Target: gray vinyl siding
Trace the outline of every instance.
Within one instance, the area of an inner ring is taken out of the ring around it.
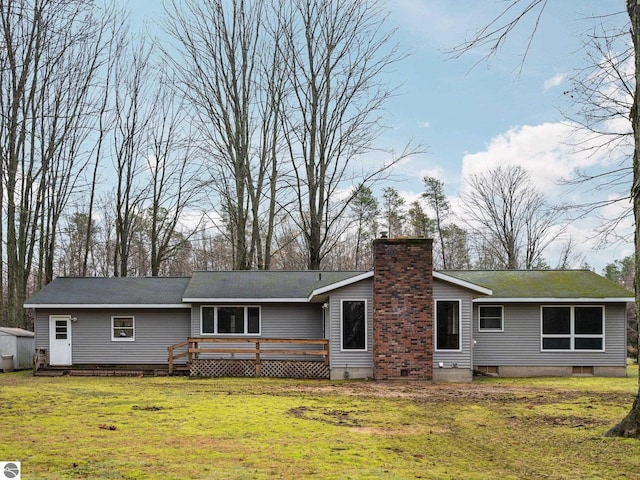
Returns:
[[[438,368],[439,362],[443,363],[445,368],[452,368],[456,363],[458,368],[464,368],[468,369],[472,368],[473,363],[472,356],[472,337],[471,333],[472,313],[472,303],[473,297],[472,292],[468,290],[455,285],[434,279],[433,287],[434,309],[434,352],[433,356],[434,364],[434,368]],[[461,306],[461,351],[435,351],[435,345],[436,336],[435,329],[436,325],[435,312],[435,300],[461,300]]]
[[[71,323],[72,357],[73,364],[166,364],[168,356],[167,347],[185,340],[189,335],[189,309],[57,309],[37,310],[35,320],[36,348],[49,349],[49,315],[69,315],[78,319]],[[112,341],[111,326],[111,316],[133,316],[135,320],[135,341],[118,342]]]
[[[228,304],[217,303],[213,304],[194,304],[191,309],[191,337],[212,337],[225,338],[221,335],[201,334],[201,305],[210,306],[222,306],[226,305],[243,306],[260,306],[260,335],[247,335],[247,338],[287,338],[324,339],[323,310],[321,304],[298,303],[255,304],[251,303],[239,303],[235,302]],[[270,348],[279,349],[292,349],[299,348],[312,349],[321,347],[311,346],[302,347],[294,344],[285,345],[281,344],[269,345],[265,344],[260,347],[266,351]],[[306,357],[292,355],[277,357],[295,360],[307,359]],[[239,345],[216,344],[216,347],[222,348],[226,346],[239,349]],[[224,355],[200,354],[200,358],[219,357]],[[208,348],[203,343],[200,348]]]
[[[624,304],[605,304],[605,352],[585,352],[579,351],[549,352],[541,351],[541,337],[540,304],[517,303],[513,304],[504,304],[504,332],[479,332],[478,327],[478,308],[475,304],[473,314],[474,318],[473,331],[476,341],[474,349],[474,365],[480,366],[624,366],[626,361],[626,325]],[[570,305],[566,303],[557,303],[564,305]]]
[[[329,303],[329,318],[327,336],[330,342],[330,364],[332,368],[373,368],[373,279],[367,279],[331,292]],[[341,304],[342,300],[366,300],[366,314],[367,330],[366,351],[341,351]]]

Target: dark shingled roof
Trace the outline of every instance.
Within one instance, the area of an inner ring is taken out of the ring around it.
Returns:
[[[223,271],[209,272],[195,272],[184,294],[184,299],[219,299],[230,298],[237,299],[250,298],[273,299],[295,299],[308,298],[313,291],[321,288],[353,278],[367,272],[344,271]]]
[[[93,277],[58,277],[24,302],[26,306],[34,306],[51,304],[70,305],[157,305],[174,305],[181,304],[183,295],[189,281],[190,277],[121,277],[115,278]]]
[[[588,270],[513,270],[477,271],[447,270],[442,273],[491,289],[495,298],[594,298],[622,298],[629,297],[629,301],[633,301],[634,293],[607,279]]]

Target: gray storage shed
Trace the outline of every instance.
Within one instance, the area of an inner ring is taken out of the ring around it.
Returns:
[[[29,369],[33,368],[33,357],[35,349],[34,333],[30,331],[19,328],[5,327],[0,327],[0,354],[3,358],[3,369],[5,369],[5,363],[9,355],[13,355],[13,370]]]

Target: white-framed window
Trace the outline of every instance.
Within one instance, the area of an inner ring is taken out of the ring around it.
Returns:
[[[132,316],[113,316],[111,319],[111,323],[112,341],[135,341],[135,318]]]
[[[504,329],[504,320],[503,305],[478,305],[478,330],[481,331],[502,332]]]
[[[604,306],[600,305],[542,305],[541,310],[541,351],[604,351],[604,345],[605,317]]]
[[[346,351],[367,351],[367,304],[366,300],[357,299],[353,300],[343,299],[341,302],[341,350]]]
[[[435,349],[439,351],[461,351],[461,300],[435,300]]]
[[[206,335],[260,335],[261,331],[261,311],[259,306],[226,305],[222,306],[201,306],[201,334]]]

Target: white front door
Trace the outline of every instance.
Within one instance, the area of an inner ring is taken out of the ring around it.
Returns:
[[[50,318],[50,340],[49,365],[72,365],[72,351],[71,328],[71,316],[53,315]]]

